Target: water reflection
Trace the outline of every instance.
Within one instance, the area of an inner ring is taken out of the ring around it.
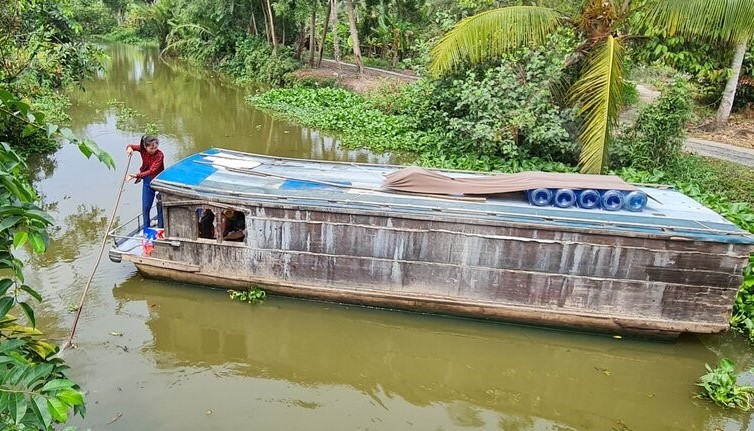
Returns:
[[[160,367],[229,365],[237,375],[280,381],[308,388],[348,387],[348,391],[362,394],[389,411],[397,399],[416,408],[442,408],[446,420],[459,427],[535,430],[544,429],[610,429],[621,421],[633,429],[702,429],[697,426],[707,421],[709,413],[691,400],[692,383],[710,354],[691,339],[674,344],[624,340],[421,315],[299,301],[275,297],[262,306],[232,303],[223,292],[178,285],[152,284],[135,277],[112,290],[119,303],[145,302],[150,313],[147,325],[154,339],[146,349]],[[686,413],[669,415],[669,410]]]
[[[245,95],[255,92],[254,88],[239,89],[218,79],[204,79],[195,71],[179,63],[159,59],[157,49],[138,49],[126,46],[111,46],[106,49],[110,57],[106,75],[99,80],[87,84],[86,91],[75,94],[72,114],[76,126],[81,129],[96,123],[106,123],[113,111],[106,103],[110,101],[119,101],[140,114],[129,131],[138,134],[148,122],[156,124],[168,146],[173,147],[177,158],[185,157],[199,150],[215,147],[292,157],[384,163],[391,160],[390,155],[375,155],[363,150],[345,150],[339,147],[336,138],[275,119],[250,107],[244,100]]]

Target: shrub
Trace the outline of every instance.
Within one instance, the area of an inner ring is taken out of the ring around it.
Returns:
[[[72,12],[74,21],[86,24],[82,26],[82,33],[86,35],[103,35],[115,29],[118,24],[112,14],[111,10],[100,0],[94,1],[85,0],[83,1],[79,0],[72,3]]]
[[[559,106],[557,90],[562,82],[568,78],[567,60],[574,47],[575,42],[572,34],[560,32],[553,35],[544,47],[536,50],[524,49],[505,57],[496,65],[484,65],[438,81],[431,95],[431,104],[428,117],[419,122],[429,127],[447,131],[447,143],[454,151],[479,154],[506,159],[520,159],[532,157],[546,157],[569,163],[576,161],[577,147],[568,127],[574,120],[574,110]]]
[[[685,124],[692,116],[691,91],[687,82],[681,79],[676,79],[663,89],[660,97],[654,103],[640,107],[636,123],[623,130],[612,146],[610,159],[613,167],[632,167],[648,170],[669,167],[677,161],[682,149],[685,136]]]
[[[299,64],[293,57],[289,48],[280,46],[274,55],[271,46],[264,40],[255,36],[246,34],[237,36],[232,46],[216,51],[228,51],[232,52],[231,56],[221,62],[218,67],[221,72],[229,74],[241,82],[254,82],[281,85],[290,81],[290,73],[298,69]]]

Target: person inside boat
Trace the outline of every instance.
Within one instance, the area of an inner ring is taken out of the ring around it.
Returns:
[[[214,228],[214,224],[215,216],[213,211],[209,209],[204,209],[200,208],[197,210],[198,218],[198,223],[199,237],[207,239],[215,239]]]
[[[243,213],[239,211],[229,210],[225,210],[223,213],[224,219],[223,240],[232,241],[242,241],[245,237],[245,218]]]
[[[150,227],[150,211],[155,199],[155,192],[151,186],[152,180],[160,173],[164,170],[164,153],[158,148],[159,142],[157,136],[143,135],[139,145],[131,144],[126,146],[126,152],[129,156],[135,151],[140,153],[142,160],[142,164],[138,173],[128,174],[127,180],[135,179],[135,184],[143,180],[142,193],[142,215],[144,223],[144,227]],[[158,199],[157,206],[157,228],[164,228],[163,210],[160,199]]]

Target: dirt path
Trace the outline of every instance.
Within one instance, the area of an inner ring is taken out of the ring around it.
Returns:
[[[358,70],[355,64],[340,61],[340,69],[338,69],[334,60],[323,59],[321,67],[317,68],[310,68],[306,67],[301,69],[296,73],[299,78],[308,77],[323,80],[335,80],[338,86],[342,87],[360,94],[365,94],[374,89],[382,86],[393,85],[398,85],[415,81],[419,79],[410,71],[393,71],[370,67],[364,67],[364,73],[360,78],[357,72]]]

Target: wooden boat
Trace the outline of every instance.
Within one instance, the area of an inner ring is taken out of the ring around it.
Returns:
[[[166,222],[164,239],[149,241],[137,235],[140,227],[127,235],[128,224],[110,232],[117,242],[110,252],[110,260],[133,262],[140,273],[147,277],[235,289],[259,285],[269,293],[348,303],[579,329],[673,337],[683,332],[714,333],[727,330],[733,302],[749,255],[754,249],[754,237],[692,199],[672,189],[643,189],[653,198],[643,213],[529,206],[520,193],[481,198],[425,196],[383,190],[384,177],[400,167],[278,158],[216,149],[188,157],[165,170],[151,184],[161,193]],[[223,239],[230,215],[242,218],[246,228],[241,241]],[[472,177],[472,173],[443,172],[450,177]],[[154,244],[150,254],[141,245],[144,241]]]

